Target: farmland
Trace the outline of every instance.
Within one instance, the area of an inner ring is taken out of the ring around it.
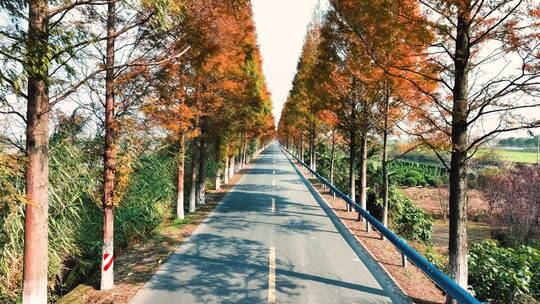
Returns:
[[[501,149],[495,150],[487,149],[483,149],[478,152],[480,156],[481,155],[492,153],[496,155],[498,159],[506,161],[525,163],[533,164],[537,162],[537,153],[535,152],[522,151],[506,150]]]

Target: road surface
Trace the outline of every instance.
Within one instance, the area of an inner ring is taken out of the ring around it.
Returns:
[[[325,204],[280,150],[278,144],[273,144],[260,154],[258,159],[203,223],[178,248],[129,303],[270,303],[405,303],[406,299],[379,267],[357,243],[329,211]]]

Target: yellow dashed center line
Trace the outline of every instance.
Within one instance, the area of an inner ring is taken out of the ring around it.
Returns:
[[[275,278],[275,270],[276,266],[275,264],[276,252],[275,247],[270,247],[269,262],[269,271],[268,292],[268,302],[271,303],[275,303],[276,299]]]

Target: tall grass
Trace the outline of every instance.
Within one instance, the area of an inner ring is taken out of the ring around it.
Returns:
[[[98,269],[102,235],[102,214],[100,206],[101,170],[100,161],[101,156],[87,149],[83,144],[70,140],[52,141],[50,165],[50,185],[49,196],[50,200],[49,225],[49,294],[52,301]],[[148,154],[135,155],[132,161],[133,171],[129,179],[129,184],[121,201],[115,212],[115,244],[117,249],[127,246],[134,239],[141,238],[151,232],[173,212],[171,208],[175,195],[176,164],[174,158],[165,151],[155,151]],[[22,264],[24,240],[24,177],[21,164],[15,164],[15,169],[0,163],[0,242],[0,303],[12,303],[18,301],[22,286]],[[0,154],[0,161],[8,157]]]

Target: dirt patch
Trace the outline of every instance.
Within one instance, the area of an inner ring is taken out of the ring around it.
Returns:
[[[425,210],[429,213],[436,217],[442,217],[443,210],[448,208],[448,188],[433,188],[411,187],[401,189],[414,203],[417,206]],[[487,215],[489,210],[489,206],[482,191],[475,189],[468,190],[468,202],[467,211],[469,219],[481,219]],[[449,214],[447,210],[445,214]]]
[[[345,225],[357,239],[363,247],[371,253],[375,259],[386,271],[410,299],[415,303],[422,303],[426,304],[435,303],[445,303],[445,296],[442,290],[437,287],[435,283],[418,268],[410,262],[408,267],[403,267],[402,262],[401,253],[388,240],[382,240],[379,233],[373,230],[367,232],[364,223],[357,220],[358,216],[356,212],[347,212],[345,208],[345,202],[338,198],[333,198],[329,191],[322,189],[321,185],[316,183],[316,179],[309,179],[322,196],[330,205],[332,209]],[[414,247],[420,247],[420,244],[410,244]],[[308,178],[307,174],[303,174]]]
[[[443,218],[443,207],[447,208],[448,192],[448,188],[430,188],[413,187],[401,189],[414,203],[418,207],[423,209],[434,217],[432,240],[434,249],[439,253],[447,255],[448,251],[449,231],[448,219]],[[487,219],[487,215],[489,211],[489,206],[482,191],[475,189],[470,189],[468,195],[467,215],[469,220],[467,224],[467,232],[469,244],[491,238],[491,227]]]
[[[439,220],[435,220],[433,224],[433,231],[432,236],[433,248],[439,253],[446,255],[448,254],[449,230],[449,226],[448,221]],[[487,239],[491,239],[491,227],[488,223],[484,222],[479,222],[469,221],[467,224],[467,233],[469,246],[473,243],[480,242]]]
[[[209,214],[246,171],[250,167],[247,167],[229,181],[229,185],[225,185],[220,191],[208,191],[205,205],[199,207],[196,213],[187,215],[185,220],[181,222],[168,222],[161,225],[154,234],[149,236],[142,241],[138,242],[122,252],[115,261],[115,285],[113,289],[106,291],[99,291],[99,272],[92,276],[86,283],[79,285],[56,303],[63,304],[73,303],[80,304],[120,304],[127,303],[152,276],[160,266],[185,238],[189,236],[196,228]]]

